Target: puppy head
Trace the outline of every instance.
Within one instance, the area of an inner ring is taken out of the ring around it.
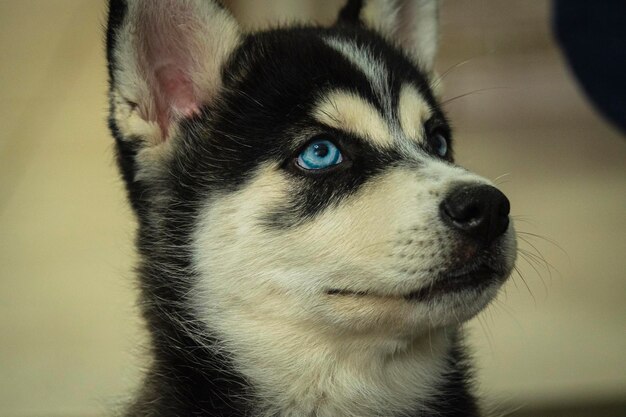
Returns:
[[[436,42],[436,6],[434,1],[349,1],[333,27],[296,27],[244,35],[230,14],[214,2],[197,0],[112,2],[108,38],[112,130],[117,141],[120,164],[142,226],[141,248],[144,261],[160,271],[160,284],[178,289],[178,298],[195,308],[193,315],[215,329],[228,322],[232,333],[241,322],[292,323],[334,333],[413,335],[468,320],[491,300],[512,269],[515,256],[515,235],[508,218],[508,200],[486,180],[453,164],[451,130],[430,87]]]

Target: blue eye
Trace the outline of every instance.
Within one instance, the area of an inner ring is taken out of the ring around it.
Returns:
[[[328,140],[319,139],[312,142],[301,152],[297,159],[297,164],[302,168],[308,170],[321,170],[338,164],[343,161],[343,157],[338,147]]]
[[[448,143],[446,138],[441,134],[438,133],[433,136],[432,143],[435,151],[440,157],[444,157],[447,155],[448,151]]]

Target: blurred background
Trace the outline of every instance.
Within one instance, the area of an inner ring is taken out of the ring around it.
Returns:
[[[439,71],[444,75],[444,103],[456,128],[457,158],[461,164],[495,180],[511,200],[522,251],[515,274],[497,301],[469,325],[470,344],[476,353],[478,389],[494,415],[591,417],[626,416],[626,148],[624,137],[602,119],[586,101],[552,39],[549,0],[447,0],[443,6]],[[144,335],[135,304],[133,237],[135,226],[113,158],[113,142],[106,128],[106,79],[103,39],[106,6],[102,0],[0,0],[0,234],[0,417],[97,417],[109,415],[131,393],[140,376]],[[232,0],[227,3],[246,28],[263,28],[270,22],[312,18],[324,24],[332,21],[342,0]]]

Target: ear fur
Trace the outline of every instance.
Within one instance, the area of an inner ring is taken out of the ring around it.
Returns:
[[[432,72],[438,44],[438,0],[349,0],[339,14],[339,22],[360,22],[370,28],[379,32],[392,42],[398,45],[406,52],[426,71]]]
[[[137,137],[151,144],[162,143],[172,136],[181,120],[198,114],[202,105],[210,102],[218,93],[221,86],[221,68],[239,43],[240,31],[236,22],[229,12],[213,0],[111,0],[109,6],[109,18],[107,34],[111,103],[111,119],[124,138]]]

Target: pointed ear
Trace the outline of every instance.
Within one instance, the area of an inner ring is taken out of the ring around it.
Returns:
[[[222,83],[221,69],[239,42],[240,34],[239,27],[229,12],[216,2],[211,0],[110,0],[107,34],[107,53],[110,84],[111,122],[123,138],[139,138],[143,141],[154,145],[165,142],[173,135],[180,121],[198,114],[201,107],[217,97]]]
[[[360,22],[370,28],[379,32],[389,40],[398,45],[417,61],[422,69],[432,72],[438,45],[438,0],[349,0],[339,14],[339,22]]]

